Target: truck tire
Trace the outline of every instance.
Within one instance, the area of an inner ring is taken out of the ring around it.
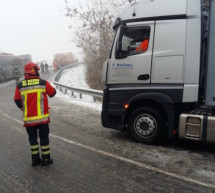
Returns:
[[[165,122],[162,116],[159,112],[159,111],[153,108],[149,107],[144,107],[136,109],[132,112],[129,118],[128,126],[132,136],[135,140],[142,143],[151,144],[156,144],[160,143],[163,139],[165,135],[166,128],[165,126]]]
[[[5,80],[4,75],[0,75],[0,83],[3,83]]]

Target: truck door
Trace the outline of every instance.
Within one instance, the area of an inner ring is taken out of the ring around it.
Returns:
[[[137,84],[146,83],[150,83],[150,79],[152,55],[153,40],[154,26],[154,22],[152,21],[150,22],[137,22],[128,24],[125,26],[121,26],[116,35],[115,41],[113,47],[111,56],[109,60],[108,72],[107,81],[108,84],[126,84],[139,83]]]
[[[170,20],[156,21],[154,40],[153,56],[152,63],[151,82],[152,84],[156,83],[163,84],[183,84],[184,80],[184,72],[186,72],[186,69],[184,69],[185,62],[185,58],[186,44],[190,43],[191,45],[195,45],[190,39],[186,39],[187,27],[186,29],[187,23],[185,19],[179,19],[174,20]],[[193,67],[188,67],[192,64],[187,63],[188,69]],[[196,35],[196,31],[192,31],[192,33]],[[194,57],[192,54],[186,57]],[[193,64],[194,67],[198,64]],[[195,71],[190,70],[191,73]],[[192,47],[196,50],[197,48]]]

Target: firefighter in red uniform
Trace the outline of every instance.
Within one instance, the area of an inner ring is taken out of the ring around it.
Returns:
[[[52,98],[56,93],[56,89],[52,87],[48,81],[40,79],[38,71],[40,69],[38,65],[32,62],[30,62],[25,65],[24,69],[25,73],[25,79],[17,84],[14,99],[17,106],[23,111],[23,115],[24,125],[29,136],[29,141],[31,146],[32,162],[32,166],[36,166],[40,164],[43,166],[48,165],[53,163],[53,161],[50,157],[49,137],[49,124],[50,120],[47,95]],[[39,134],[40,141],[40,146],[42,154],[42,161],[40,155],[39,145],[37,139]]]

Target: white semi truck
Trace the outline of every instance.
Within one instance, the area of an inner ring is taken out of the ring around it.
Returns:
[[[128,129],[132,135],[137,141],[145,143],[155,143],[159,142],[166,137],[172,138],[176,137],[203,142],[215,142],[215,0],[141,0],[137,2],[133,0],[121,13],[114,26],[115,32],[115,36],[109,56],[103,65],[103,81],[105,85],[103,100],[102,115],[102,124],[104,127],[123,130]]]

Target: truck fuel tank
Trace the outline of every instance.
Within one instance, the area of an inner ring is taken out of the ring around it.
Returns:
[[[192,114],[182,114],[180,115],[179,128],[179,138],[187,139],[197,141],[214,143],[215,141],[215,116],[202,115]]]

